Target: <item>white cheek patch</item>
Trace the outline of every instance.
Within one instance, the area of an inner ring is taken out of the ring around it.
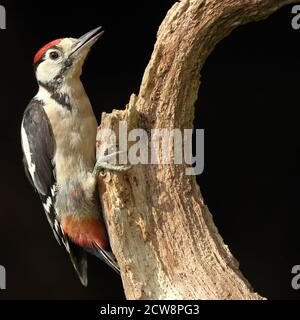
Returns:
[[[46,60],[45,59],[38,67],[36,73],[37,80],[43,83],[46,83],[51,81],[60,73],[61,67],[58,61]]]
[[[22,124],[21,131],[22,145],[24,153],[27,163],[29,172],[33,180],[34,180],[34,175],[36,167],[34,163],[32,163],[30,147],[28,140],[27,135],[24,128],[23,123]]]

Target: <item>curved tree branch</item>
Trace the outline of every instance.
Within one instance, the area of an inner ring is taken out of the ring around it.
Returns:
[[[185,165],[138,165],[126,173],[107,173],[105,177],[99,178],[99,187],[112,247],[120,265],[125,292],[127,299],[264,299],[254,291],[239,270],[239,266],[220,236],[210,213],[203,200],[195,177],[185,175]],[[107,136],[101,134],[100,129],[109,128],[117,131],[121,120],[127,121],[129,129],[142,128],[148,132],[153,128],[184,129],[193,127],[194,107],[200,84],[199,76],[201,68],[216,44],[238,26],[248,22],[265,18],[282,6],[297,1],[289,0],[182,0],[172,7],[160,27],[157,36],[157,41],[149,64],[146,69],[138,96],[132,95],[129,103],[124,111],[114,111],[110,114],[103,114],[97,142],[98,149],[109,143]]]

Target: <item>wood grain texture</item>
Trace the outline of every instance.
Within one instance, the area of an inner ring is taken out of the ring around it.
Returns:
[[[240,272],[238,263],[224,243],[205,204],[195,177],[185,175],[185,165],[138,165],[126,173],[118,174],[109,172],[103,177],[99,178],[99,187],[111,244],[120,266],[125,293],[128,299],[264,299],[259,294],[255,293],[248,282]],[[155,128],[193,128],[194,106],[199,90],[201,68],[217,43],[225,37],[235,28],[248,22],[263,19],[284,5],[298,1],[279,0],[183,0],[173,5],[159,28],[153,53],[144,75],[138,96],[132,95],[129,103],[123,111],[114,110],[111,114],[103,114],[98,136],[97,147],[107,145],[109,139],[102,134],[100,129],[109,128],[117,131],[120,121],[127,121],[129,129],[142,128],[148,132]]]

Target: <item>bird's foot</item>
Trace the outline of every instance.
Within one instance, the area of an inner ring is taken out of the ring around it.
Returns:
[[[127,152],[123,151],[118,151],[102,157],[97,161],[94,168],[93,173],[94,176],[104,175],[105,171],[124,172],[125,172],[132,168],[132,166],[131,165],[127,166],[121,165],[117,165],[109,163],[109,161],[114,160],[118,154],[119,156]]]

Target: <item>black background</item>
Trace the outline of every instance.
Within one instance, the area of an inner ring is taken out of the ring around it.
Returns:
[[[202,83],[196,110],[195,127],[205,129],[205,172],[198,178],[202,192],[221,234],[233,253],[240,262],[242,272],[259,293],[273,299],[299,299],[300,293],[291,288],[291,267],[300,262],[298,226],[300,222],[299,187],[299,102],[300,32],[291,28],[291,5],[280,10],[267,20],[249,24],[239,28],[217,46],[205,65],[201,77]],[[23,111],[37,89],[32,70],[32,56],[42,45],[54,39],[66,36],[77,37],[101,24],[106,32],[102,40],[93,48],[84,70],[83,79],[98,119],[101,112],[124,107],[132,92],[138,93],[140,81],[153,49],[157,28],[174,1],[158,0],[145,2],[129,1],[123,2],[85,1],[81,4],[71,1],[23,1],[10,0],[2,3],[7,9],[7,30],[0,31],[0,99],[1,113],[0,136],[1,141],[0,228],[0,264],[7,268],[7,291],[0,291],[0,299],[124,299],[121,282],[118,276],[104,264],[91,256],[89,263],[89,288],[82,287],[64,250],[58,247],[46,220],[38,198],[25,178],[21,161],[20,126]]]

